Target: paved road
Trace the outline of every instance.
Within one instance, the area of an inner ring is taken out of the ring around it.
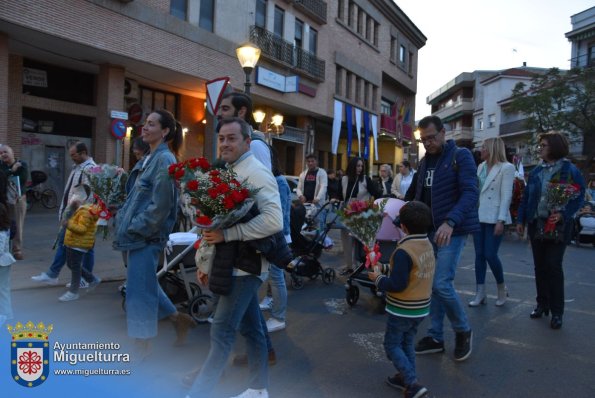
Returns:
[[[501,250],[510,297],[509,302],[502,308],[494,307],[496,289],[492,276],[488,274],[489,299],[486,306],[466,309],[475,333],[473,353],[469,360],[459,364],[453,360],[454,336],[449,329],[446,335],[447,353],[418,357],[417,364],[420,381],[430,389],[431,397],[595,397],[595,344],[592,336],[595,329],[595,250],[588,247],[569,247],[565,259],[567,303],[564,327],[558,331],[550,330],[548,320],[531,320],[528,316],[534,304],[534,286],[532,265],[528,243],[506,238]],[[289,290],[288,329],[271,334],[279,362],[270,369],[270,393],[272,397],[389,397],[401,394],[384,384],[384,379],[395,371],[383,354],[382,343],[385,318],[378,311],[378,301],[364,288],[357,306],[350,308],[345,305],[343,280],[337,279],[331,286],[324,285],[320,280],[306,282],[302,291]],[[118,343],[122,348],[112,352],[133,354],[131,342],[126,335],[125,318],[117,288],[125,274],[119,253],[111,251],[109,242],[98,242],[96,271],[106,281],[76,302],[60,303],[57,299],[65,287],[38,286],[29,278],[46,268],[53,254],[50,248],[55,235],[55,214],[34,211],[26,220],[26,258],[12,268],[15,321],[52,322],[54,330],[50,337],[51,343]],[[183,397],[185,392],[180,382],[181,375],[204,361],[209,345],[209,325],[201,325],[191,333],[188,344],[183,347],[173,347],[174,330],[167,322],[162,322],[150,361],[144,364],[82,363],[74,367],[62,362],[51,362],[52,369],[132,369],[132,376],[59,376],[52,373],[45,383],[28,391],[10,380],[9,336],[6,330],[0,333],[5,342],[0,344],[0,378],[4,396],[48,397],[58,394],[113,397]],[[456,280],[457,290],[465,303],[471,298],[474,288],[473,247],[470,239],[463,254]],[[217,392],[220,397],[235,395],[244,390],[247,370],[229,365]],[[336,245],[332,252],[323,254],[322,261],[325,266],[340,268],[340,247]],[[243,341],[239,337],[236,350],[243,351]],[[420,329],[420,338],[428,327],[426,320]],[[64,271],[61,279],[66,282],[70,275]]]

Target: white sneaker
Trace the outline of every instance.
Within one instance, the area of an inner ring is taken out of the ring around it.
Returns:
[[[268,296],[265,296],[259,305],[260,309],[264,311],[271,310],[273,305],[273,298]]]
[[[274,318],[269,318],[266,322],[268,332],[271,333],[273,332],[282,330],[286,328],[286,323],[278,320]]]
[[[100,277],[96,276],[95,275],[95,280],[89,283],[88,282],[88,286],[89,290],[93,289],[97,286],[102,282],[102,279]],[[81,280],[82,283],[85,280]]]
[[[80,282],[79,288],[84,289],[88,288],[90,284],[83,279],[81,279]],[[71,283],[70,282],[65,285],[66,288],[70,288],[71,287]]]
[[[247,390],[240,394],[230,398],[268,398],[268,391],[265,389],[255,390],[257,389],[247,389]]]
[[[41,274],[34,276],[31,277],[32,280],[38,282],[42,282],[49,285],[57,285],[59,282],[57,276],[56,278],[52,278],[47,275],[47,273],[43,272]]]
[[[76,294],[69,291],[68,291],[59,297],[59,301],[65,302],[79,299],[79,295],[78,293]]]

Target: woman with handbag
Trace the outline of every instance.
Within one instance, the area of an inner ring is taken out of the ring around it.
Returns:
[[[341,187],[340,191],[341,197],[345,204],[353,200],[367,201],[378,198],[382,195],[377,186],[365,172],[365,163],[362,158],[356,157],[350,160],[347,167],[346,174],[341,180]],[[353,272],[353,264],[354,254],[361,250],[361,244],[357,244],[349,234],[347,229],[344,226],[341,230],[341,235],[345,265],[345,268],[341,271],[341,275],[347,275]]]
[[[476,257],[475,258],[476,293],[475,299],[469,302],[469,307],[476,307],[486,302],[486,291],[485,282],[487,265],[489,265],[497,283],[498,295],[495,306],[502,306],[506,301],[507,293],[504,281],[503,267],[498,254],[504,231],[504,225],[512,223],[509,209],[512,197],[513,182],[515,170],[514,166],[506,160],[505,145],[501,138],[489,138],[484,141],[480,151],[483,162],[479,165],[477,173],[480,184],[480,192],[478,213],[480,224],[480,231],[473,234]]]
[[[573,216],[582,205],[585,191],[585,182],[580,172],[566,157],[569,152],[568,138],[560,133],[552,131],[539,136],[539,151],[542,161],[531,171],[518,212],[517,231],[522,237],[526,224],[533,254],[537,295],[537,305],[530,315],[533,319],[552,314],[550,325],[552,329],[561,329],[564,307],[564,278],[562,263],[565,250],[571,238],[573,227]],[[568,195],[567,200],[558,200],[563,205],[556,208],[552,207],[552,189],[556,184],[577,190],[576,195]]]

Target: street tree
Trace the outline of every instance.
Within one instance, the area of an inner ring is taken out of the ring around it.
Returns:
[[[509,106],[509,110],[515,112],[521,112],[527,116],[526,127],[538,134],[552,130],[557,130],[568,133],[572,143],[582,139],[583,143],[582,153],[585,162],[580,165],[584,172],[591,168],[595,155],[595,67],[577,68],[563,72],[556,68],[552,68],[544,74],[535,75],[528,88],[524,82],[517,83],[512,93],[513,100]]]

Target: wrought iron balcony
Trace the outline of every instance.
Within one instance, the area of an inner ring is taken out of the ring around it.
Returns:
[[[280,63],[285,66],[288,66],[298,73],[305,74],[310,77],[321,82],[325,80],[325,61],[318,58],[313,54],[300,48],[295,47],[293,44],[286,41],[263,28],[252,25],[250,31],[250,40],[261,49],[262,55],[273,61]]]
[[[522,119],[511,122],[500,124],[499,129],[499,135],[508,135],[517,133],[521,133],[527,131],[526,123],[527,119]]]

